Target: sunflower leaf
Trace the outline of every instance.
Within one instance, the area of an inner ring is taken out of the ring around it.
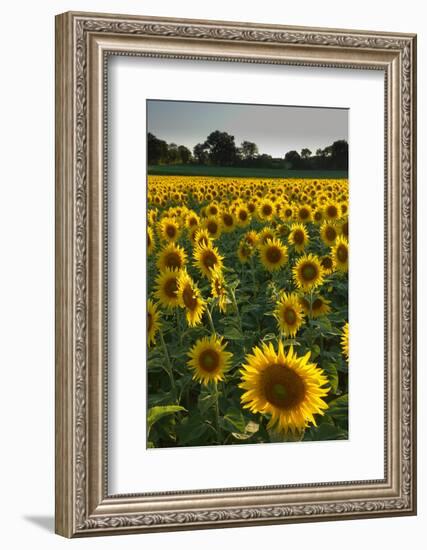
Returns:
[[[164,416],[170,415],[180,411],[185,411],[184,407],[176,405],[166,405],[164,406],[156,406],[152,407],[148,410],[147,421],[148,429],[148,433],[149,433],[153,425]]]

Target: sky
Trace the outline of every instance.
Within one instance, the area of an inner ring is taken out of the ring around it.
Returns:
[[[147,129],[158,138],[179,145],[184,145],[192,151],[195,144],[205,142],[207,136],[213,131],[218,130],[234,135],[236,144],[239,146],[243,140],[254,142],[258,145],[259,152],[268,154],[274,157],[283,157],[288,150],[296,150],[300,152],[302,148],[309,148],[314,155],[316,149],[325,147],[340,139],[348,140],[348,110],[340,108],[298,107],[290,106],[195,102],[152,100],[147,100]]]

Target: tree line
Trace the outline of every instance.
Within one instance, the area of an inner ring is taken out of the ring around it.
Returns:
[[[313,153],[309,148],[303,148],[300,152],[293,150],[286,152],[283,157],[276,158],[264,153],[260,154],[256,144],[249,141],[243,141],[240,146],[236,145],[234,136],[222,131],[217,130],[210,133],[205,142],[196,144],[192,151],[185,146],[167,142],[158,138],[150,132],[147,136],[147,157],[149,165],[171,165],[182,164],[249,167],[260,168],[271,168],[305,170],[321,169],[326,170],[348,170],[348,144],[346,140],[338,140],[323,149],[319,148]]]

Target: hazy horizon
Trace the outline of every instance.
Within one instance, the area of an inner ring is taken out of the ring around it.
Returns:
[[[216,130],[224,131],[234,136],[237,147],[245,140],[256,143],[260,154],[268,154],[274,157],[284,157],[287,151],[294,150],[299,152],[304,148],[309,148],[314,155],[317,148],[322,149],[340,139],[348,140],[348,109],[341,108],[264,105],[161,100],[147,100],[147,131],[167,142],[186,146],[192,151],[196,144],[204,142],[209,134]]]

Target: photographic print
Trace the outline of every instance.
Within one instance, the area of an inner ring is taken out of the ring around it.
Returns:
[[[147,448],[336,440],[348,440],[348,368],[349,354],[348,279],[349,253],[348,110],[336,108],[147,100]]]

